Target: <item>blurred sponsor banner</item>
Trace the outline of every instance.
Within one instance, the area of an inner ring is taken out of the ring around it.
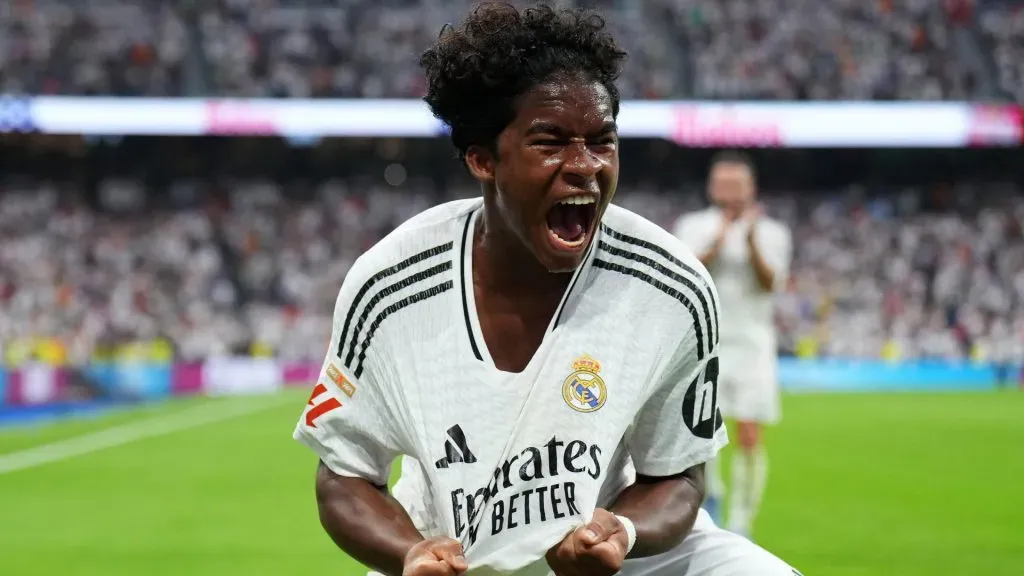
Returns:
[[[29,363],[17,370],[6,372],[3,378],[5,385],[0,388],[3,392],[3,402],[10,405],[35,405],[53,402],[63,399],[67,386],[68,380],[66,371],[46,365]]]
[[[169,365],[163,363],[131,361],[127,362],[105,362],[91,365],[84,370],[84,375],[92,385],[96,386],[107,396],[113,398],[149,399],[163,397],[169,395],[172,389],[172,371]]]
[[[620,136],[627,138],[663,138],[688,147],[926,147],[1013,146],[1024,143],[1021,107],[948,102],[787,102],[624,101],[619,119]],[[446,133],[446,128],[420,100],[343,99],[339,100],[41,97],[33,98],[0,98],[0,132],[36,130],[43,133],[101,135],[212,135],[281,136],[291,138],[342,137],[431,137]]]
[[[268,393],[280,389],[284,383],[282,365],[272,358],[224,357],[211,359],[203,363],[201,378],[203,392],[212,395],[230,395]]]
[[[320,364],[305,362],[281,362],[268,358],[226,357],[199,363],[184,363],[175,365],[138,363],[98,364],[81,371],[110,399],[156,399],[168,396],[197,394],[226,395],[271,393],[285,386],[312,386],[320,374]],[[929,361],[891,363],[871,360],[810,359],[780,358],[779,377],[783,389],[791,392],[984,390],[996,388],[997,368],[987,363]],[[44,365],[28,365],[15,370],[0,370],[0,405],[27,406],[67,401],[72,376],[68,370]]]
[[[202,392],[203,384],[203,363],[179,363],[174,365],[172,374],[171,385],[171,393],[174,395],[187,395],[196,394]]]
[[[931,361],[903,362],[893,363],[871,360],[850,360],[828,359],[821,360],[786,358],[779,358],[779,378],[784,391],[927,391],[952,390],[980,390],[996,388],[997,376],[995,366],[985,363]]]

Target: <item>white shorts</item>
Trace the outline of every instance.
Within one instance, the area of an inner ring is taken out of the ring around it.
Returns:
[[[748,347],[730,347],[723,344],[720,349],[720,366],[718,403],[723,415],[727,418],[743,421],[750,421],[768,425],[777,423],[781,418],[776,351],[771,349]]]
[[[693,530],[677,548],[660,555],[626,561],[620,576],[801,576],[799,572],[772,554],[745,538],[717,527],[705,511],[701,508]]]

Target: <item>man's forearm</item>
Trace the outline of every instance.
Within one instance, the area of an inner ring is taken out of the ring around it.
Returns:
[[[709,268],[713,263],[716,260],[718,251],[714,249],[711,249],[706,252],[702,254],[698,255],[698,258],[704,266],[705,268]]]
[[[750,262],[755,272],[758,284],[762,291],[768,292],[772,291],[774,287],[775,273],[765,260],[756,241],[752,239],[748,241],[750,257]]]
[[[714,242],[711,247],[704,252],[698,255],[698,258],[704,266],[706,268],[710,268],[717,258],[721,249],[723,243],[721,238],[720,238]]]
[[[317,471],[316,489],[320,520],[325,530],[336,544],[352,557],[373,569],[390,576],[401,576],[403,569],[404,560],[409,549],[424,539],[401,504],[384,490],[362,479],[342,477],[335,474],[321,462]]]
[[[630,519],[636,527],[637,539],[628,557],[635,558],[656,555],[670,550],[679,544],[691,530],[704,497],[704,485],[703,464],[675,476],[660,478],[638,476],[637,481],[621,493],[610,511]]]

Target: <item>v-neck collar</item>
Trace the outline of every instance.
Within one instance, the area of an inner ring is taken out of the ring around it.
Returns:
[[[474,232],[477,221],[483,211],[482,203],[465,216],[460,238],[454,240],[461,243],[459,280],[463,315],[472,353],[476,359],[501,372],[495,365],[483,335],[476,304],[473,283],[473,250]],[[524,372],[532,366],[551,337],[563,323],[565,312],[577,304],[583,290],[577,288],[582,287],[593,266],[593,262],[601,233],[601,226],[596,226],[595,236],[591,241],[583,261],[573,274],[564,294],[550,321],[540,345],[527,364]]]

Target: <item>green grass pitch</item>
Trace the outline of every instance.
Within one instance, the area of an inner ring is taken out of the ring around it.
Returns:
[[[12,575],[188,576],[332,574],[346,576],[365,573],[332,545],[318,524],[312,495],[315,458],[289,436],[307,395],[299,390],[276,397],[189,399],[96,418],[28,428],[0,428],[0,457],[115,426],[196,409],[196,405],[258,406],[259,412],[152,437],[28,469],[0,473],[0,573]],[[784,401],[785,421],[767,435],[772,468],[766,499],[756,529],[756,540],[811,576],[981,574],[988,576],[1020,574],[1024,565],[1024,393],[1012,392],[965,394],[788,395]]]

